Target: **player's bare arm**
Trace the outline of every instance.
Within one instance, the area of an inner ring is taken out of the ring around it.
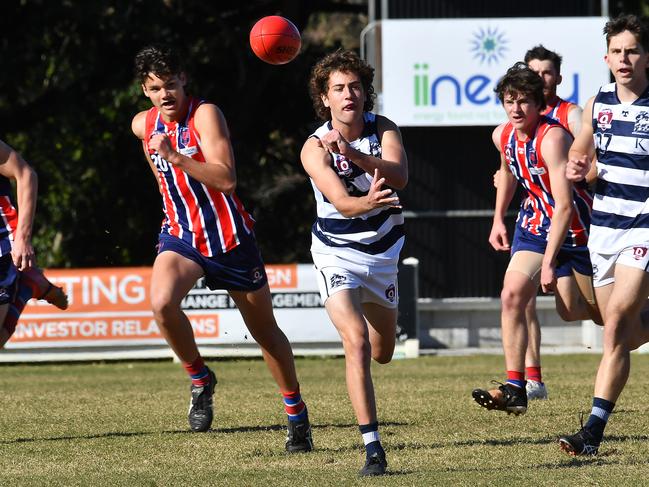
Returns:
[[[580,106],[574,105],[569,109],[567,120],[570,131],[573,137],[577,137],[580,131],[581,131],[582,123],[583,112]]]
[[[11,252],[14,263],[20,272],[35,266],[35,252],[32,245],[32,231],[37,199],[38,181],[37,175],[30,165],[12,148],[0,141],[0,175],[16,181],[17,204],[19,209],[17,226]]]
[[[375,168],[384,177],[387,185],[396,189],[402,189],[408,184],[408,169],[407,158],[398,126],[384,116],[377,116],[377,125],[378,133],[381,139],[382,157],[378,158],[361,152],[350,146],[347,140],[335,129],[324,135],[321,142],[331,150],[349,159],[369,174],[374,174]]]
[[[229,133],[224,116],[218,107],[212,104],[203,104],[197,108],[195,115],[195,126],[200,138],[202,151],[206,161],[205,163],[197,161],[174,150],[167,135],[161,134],[152,136],[148,143],[149,149],[156,151],[163,158],[195,179],[208,186],[226,194],[231,194],[236,188],[236,174],[234,156],[229,137]]]
[[[331,155],[319,139],[312,137],[306,141],[301,152],[301,158],[303,166],[317,187],[342,215],[349,218],[361,215],[375,208],[386,206],[399,207],[399,200],[390,189],[382,190],[381,186],[385,183],[385,179],[379,176],[379,171],[375,170],[373,180],[368,194],[361,197],[350,196],[346,188],[330,166]]]
[[[554,206],[547,244],[542,263],[541,272],[541,285],[544,292],[554,291],[556,287],[556,257],[565,239],[574,212],[573,191],[572,183],[565,176],[568,157],[567,155],[571,144],[572,138],[566,131],[559,127],[554,127],[549,130],[542,141],[541,150],[548,169],[554,202]]]
[[[500,155],[501,165],[498,171],[498,185],[496,191],[496,200],[492,227],[489,238],[489,242],[495,250],[502,251],[510,251],[510,245],[505,222],[505,217],[507,209],[514,195],[516,186],[516,180],[509,168],[501,151],[500,144],[500,137],[505,124],[497,127],[492,134],[492,140]]]
[[[594,97],[592,97],[587,102],[582,113],[582,124],[579,132],[569,149],[568,160],[566,167],[566,176],[569,181],[574,182],[580,181],[585,178],[589,183],[596,177],[596,170],[595,165],[591,163],[595,154],[595,149],[593,141],[593,131],[591,118],[592,114]]]

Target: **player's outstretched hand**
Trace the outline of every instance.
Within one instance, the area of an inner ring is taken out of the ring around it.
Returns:
[[[382,187],[385,182],[385,178],[379,176],[379,170],[375,169],[372,182],[370,188],[366,197],[368,205],[371,210],[378,207],[389,206],[397,208],[401,208],[399,199],[395,194],[393,190],[389,189],[381,190]]]
[[[581,157],[577,158],[570,158],[567,163],[566,168],[566,177],[569,181],[573,182],[577,182],[583,180],[590,169],[590,165],[591,161],[586,155],[582,155]]]
[[[500,223],[493,223],[491,231],[489,238],[489,242],[495,250],[500,251],[510,251],[510,246],[506,226]]]

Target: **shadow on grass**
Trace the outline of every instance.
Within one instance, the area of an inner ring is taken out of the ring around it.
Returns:
[[[35,442],[48,442],[78,440],[88,440],[110,438],[142,437],[163,434],[185,435],[202,434],[183,429],[183,430],[146,431],[136,432],[108,432],[95,434],[81,435],[70,435],[46,437],[18,438],[10,440],[0,440],[0,445],[6,445]],[[286,424],[274,424],[272,425],[244,426],[228,428],[220,428],[212,429],[206,434],[222,433],[226,434],[255,432],[262,431],[284,431],[286,428]],[[312,429],[337,428],[357,428],[357,424],[312,424]],[[407,423],[391,422],[385,422],[381,426],[403,426]]]
[[[91,435],[80,435],[76,436],[70,435],[63,436],[45,437],[23,438],[18,438],[11,440],[1,440],[0,443],[5,445],[22,443],[37,442],[64,441],[86,439],[90,440],[95,439],[109,438],[114,437],[119,438],[143,436],[150,436],[160,434],[156,432],[108,432],[104,433]]]

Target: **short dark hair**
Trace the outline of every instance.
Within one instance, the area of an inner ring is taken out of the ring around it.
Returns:
[[[135,75],[141,83],[145,82],[149,74],[154,74],[159,77],[167,77],[182,73],[184,69],[182,61],[178,53],[172,47],[158,44],[156,45],[150,45],[141,49],[135,56]]]
[[[626,15],[621,15],[608,21],[605,25],[603,31],[606,37],[607,49],[609,45],[611,37],[615,36],[625,31],[631,32],[642,46],[645,51],[649,53],[649,31],[647,25],[646,19],[640,17],[635,15],[628,14]]]
[[[510,67],[506,73],[499,81],[494,91],[497,93],[499,99],[503,104],[506,93],[520,94],[530,96],[542,111],[546,106],[543,90],[544,85],[542,78],[535,72],[527,66],[526,62],[518,62]]]
[[[375,93],[373,85],[374,69],[362,59],[353,51],[339,49],[334,52],[327,55],[315,64],[312,70],[309,83],[309,89],[315,111],[319,118],[323,120],[329,120],[332,116],[329,108],[324,106],[322,99],[322,95],[327,93],[329,78],[332,73],[337,71],[345,73],[352,73],[357,74],[360,78],[366,97],[363,109],[365,111],[371,111],[374,106]]]
[[[560,74],[560,70],[562,61],[562,57],[557,53],[553,51],[549,50],[542,45],[537,45],[526,52],[524,59],[525,63],[529,64],[530,60],[537,60],[544,61],[548,60],[552,62],[557,73]]]

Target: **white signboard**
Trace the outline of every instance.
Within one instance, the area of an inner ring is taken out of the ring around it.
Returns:
[[[551,17],[547,18],[505,18],[422,20],[386,20],[381,23],[382,49],[382,94],[380,111],[401,126],[433,126],[494,125],[505,121],[505,114],[493,90],[498,81],[515,62],[522,61],[527,50],[539,44],[563,56],[562,72],[563,80],[557,91],[560,97],[583,106],[587,99],[596,94],[599,87],[609,81],[609,71],[603,59],[606,51],[605,38],[601,30],[608,19],[601,17]]]

